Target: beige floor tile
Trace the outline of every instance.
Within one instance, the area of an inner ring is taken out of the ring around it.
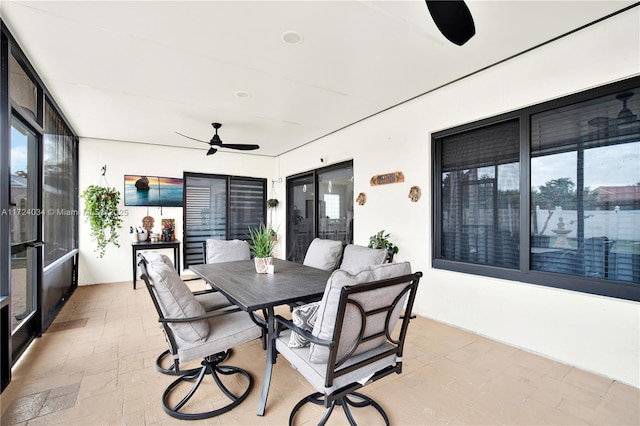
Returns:
[[[412,321],[409,331],[402,374],[389,376],[363,389],[386,409],[393,425],[640,425],[640,390],[426,318],[419,317]],[[2,424],[49,425],[185,425],[184,421],[170,418],[161,408],[161,393],[176,378],[156,372],[155,359],[167,346],[147,292],[140,280],[136,291],[128,282],[77,288],[53,324],[61,324],[35,342],[15,367],[12,381],[0,400],[3,416],[14,402],[16,408],[2,418]],[[244,367],[254,378],[253,390],[241,406],[219,417],[199,422],[208,425],[281,425],[287,423],[290,411],[299,400],[314,391],[307,381],[282,358],[275,364],[265,417],[256,416],[265,365],[265,355],[258,340],[234,349],[227,363]],[[305,406],[296,418],[296,424],[316,424],[324,412],[324,407]],[[222,403],[208,383],[193,400],[204,407]],[[355,414],[362,424],[380,424],[374,409]],[[328,424],[341,425],[348,424],[340,407],[336,409]],[[202,281],[188,282],[192,289],[202,289]],[[284,307],[277,312],[287,317],[289,308]],[[200,363],[194,362],[181,367],[197,367]]]

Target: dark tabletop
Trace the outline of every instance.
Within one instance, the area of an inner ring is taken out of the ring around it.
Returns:
[[[243,310],[250,311],[292,303],[297,301],[310,300],[317,300],[322,297],[326,284],[331,272],[279,259],[273,258],[275,274],[257,274],[253,260],[217,263],[211,264],[192,265],[189,269],[219,290]]]

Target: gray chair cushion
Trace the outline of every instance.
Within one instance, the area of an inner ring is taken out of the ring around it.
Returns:
[[[179,276],[176,270],[165,261],[162,254],[154,253],[148,253],[144,255],[147,262],[147,270],[150,280],[163,313],[166,318],[187,318],[205,315],[205,310]],[[205,320],[184,323],[170,323],[169,325],[177,337],[184,341],[191,342],[203,341],[209,334],[209,323]]]
[[[320,239],[321,238],[315,238],[310,245],[303,261],[303,265],[314,267],[320,269],[331,271],[337,268],[342,251],[342,242],[340,241]]]
[[[324,392],[328,394],[335,390],[354,382],[360,381],[364,382],[374,373],[386,367],[395,365],[397,361],[395,354],[380,359],[370,364],[364,366],[342,376],[335,378],[331,387],[325,387],[326,371],[327,367],[326,363],[315,363],[309,362],[310,354],[310,346],[299,348],[292,348],[287,345],[290,339],[290,334],[295,334],[290,329],[282,332],[275,342],[277,351],[297,370],[307,379],[318,392]],[[392,347],[391,344],[385,343],[373,349],[369,352],[357,355],[349,359],[344,366],[349,366],[361,361],[373,355],[384,352]]]
[[[205,337],[204,342],[191,342],[182,340],[178,335],[176,338],[180,362],[187,362],[192,360],[201,359],[207,356],[221,352],[261,337],[262,333],[262,329],[253,322],[248,313],[241,311],[234,312],[210,318],[206,320],[209,327],[209,334]]]
[[[349,244],[345,247],[341,264],[339,269],[350,271],[348,272],[356,273],[371,266],[383,264],[387,255],[387,251],[384,249],[375,249],[363,246]]]
[[[312,332],[313,335],[325,340],[332,340],[340,297],[342,287],[350,285],[387,279],[411,273],[410,262],[375,265],[354,275],[342,269],[334,271],[327,283],[318,311],[318,316]],[[348,305],[345,314],[338,352],[338,359],[345,355],[357,339],[361,324],[361,316],[355,307]],[[404,283],[398,285],[381,288],[358,296],[358,301],[367,310],[390,305],[399,293],[398,287],[404,287]],[[327,347],[311,343],[309,353],[309,360],[314,363],[327,363],[329,352]],[[370,335],[372,329],[384,329],[385,315],[378,315],[369,319],[364,335]],[[359,345],[354,354],[358,354],[374,348],[385,342],[386,338],[382,336]],[[401,300],[392,314],[388,328],[390,335],[399,317],[405,300]]]
[[[296,307],[292,310],[292,322],[297,326],[307,331],[311,332],[315,324],[317,317],[317,313],[319,306],[319,301]],[[295,332],[292,332],[289,342],[289,347],[298,348],[308,346],[310,342],[303,336]]]
[[[207,264],[212,263],[216,263],[232,261],[246,260],[250,260],[250,251],[249,246],[245,241],[239,240],[228,240],[206,239],[206,257],[205,261]]]

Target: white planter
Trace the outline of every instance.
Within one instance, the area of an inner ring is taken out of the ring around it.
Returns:
[[[268,268],[272,263],[272,257],[263,258],[259,258],[255,257],[254,260],[256,271],[258,273],[266,274],[268,270]]]

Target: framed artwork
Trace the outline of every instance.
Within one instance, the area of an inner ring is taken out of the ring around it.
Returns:
[[[124,206],[150,206],[173,207],[183,207],[183,179],[179,178],[137,175],[124,175]]]

